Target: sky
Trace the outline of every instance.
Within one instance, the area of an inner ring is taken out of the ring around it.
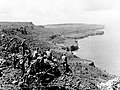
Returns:
[[[35,24],[44,24],[61,23],[102,23],[111,21],[118,20],[120,17],[120,12],[119,14],[120,8],[120,1],[118,0],[0,0],[0,21],[15,21],[20,22],[18,21],[32,22]]]

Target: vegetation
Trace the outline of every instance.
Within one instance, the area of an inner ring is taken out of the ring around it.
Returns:
[[[67,54],[68,62],[70,68],[72,72],[73,73],[64,74],[56,78],[51,82],[49,84],[47,87],[41,87],[41,89],[46,90],[52,89],[57,90],[99,90],[98,86],[97,88],[97,83],[99,83],[103,81],[106,81],[114,77],[106,72],[99,69],[95,66],[94,62],[88,60],[82,59],[72,54],[73,53],[65,52],[67,51],[63,49],[57,44],[61,44],[65,45],[67,40],[71,41],[70,44],[73,45],[74,39],[79,38],[83,38],[87,36],[95,35],[102,32],[103,33],[102,31],[97,31],[98,29],[102,29],[105,27],[101,25],[96,25],[76,24],[61,24],[53,25],[35,26],[33,23],[29,22],[25,22],[21,23],[17,22],[18,23],[11,22],[13,23],[8,22],[4,23],[0,23],[0,27],[1,29],[0,33],[5,35],[5,37],[3,40],[0,36],[0,49],[1,51],[6,48],[4,47],[8,47],[10,48],[6,50],[6,52],[0,54],[0,58],[1,60],[4,59],[5,61],[0,65],[3,74],[1,78],[0,79],[0,85],[1,89],[6,90],[19,90],[19,85],[21,81],[22,77],[21,72],[19,69],[14,69],[12,65],[12,61],[8,55],[15,47],[15,45],[19,45],[25,40],[30,49],[33,50],[37,47],[39,47],[41,52],[46,50],[49,48],[50,48],[54,51],[52,51],[52,55],[58,59],[60,63],[61,61],[60,59],[62,54],[65,53]],[[13,38],[17,38],[15,40],[11,42],[12,37]],[[19,81],[16,83],[11,83],[14,81]],[[36,85],[34,85],[30,87],[32,87],[36,90],[34,86]],[[60,68],[61,72],[63,71]],[[30,90],[32,89],[28,89],[26,90]],[[74,37],[73,35],[74,33]],[[9,44],[10,42],[10,46]]]

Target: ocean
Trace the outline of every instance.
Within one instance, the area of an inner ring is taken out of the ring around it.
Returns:
[[[75,54],[81,58],[82,58],[94,61],[96,66],[99,68],[103,69],[101,70],[106,70],[108,73],[116,75],[120,75],[120,23],[116,22],[117,23],[112,23],[106,24],[106,28],[102,30],[105,32],[104,35],[89,36],[89,37],[82,39],[78,40],[79,45],[80,49],[77,51],[75,51]]]

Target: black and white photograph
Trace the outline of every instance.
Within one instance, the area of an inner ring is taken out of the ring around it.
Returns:
[[[0,0],[0,90],[120,90],[120,0]]]

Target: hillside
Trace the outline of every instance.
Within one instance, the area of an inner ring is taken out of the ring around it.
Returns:
[[[0,60],[4,61],[4,63],[0,65],[3,74],[0,79],[0,85],[1,89],[6,90],[21,90],[19,85],[21,82],[24,83],[22,80],[23,80],[23,76],[21,74],[21,70],[19,69],[14,69],[12,63],[13,57],[11,56],[14,51],[15,46],[19,46],[25,39],[25,42],[31,51],[33,51],[37,47],[40,49],[39,52],[43,52],[49,48],[53,49],[52,50],[52,56],[56,58],[58,63],[62,62],[61,61],[61,54],[66,53],[68,60],[68,64],[71,71],[72,72],[70,72],[66,74],[62,74],[58,77],[54,77],[54,78],[46,87],[42,86],[41,87],[41,83],[37,84],[34,82],[38,79],[33,80],[35,79],[31,75],[32,79],[30,79],[35,81],[30,85],[24,87],[27,87],[27,90],[39,90],[35,88],[39,85],[40,90],[52,90],[50,89],[57,90],[99,90],[98,86],[97,85],[102,82],[110,79],[116,77],[108,73],[99,69],[95,66],[95,63],[90,60],[82,59],[74,55],[70,52],[66,52],[66,47],[69,47],[75,44],[75,39],[78,38],[83,38],[87,36],[99,35],[102,32],[102,34],[105,32],[99,30],[104,28],[104,26],[100,25],[90,24],[92,25],[84,24],[63,24],[51,25],[37,26],[30,22],[12,22],[2,23],[1,21],[0,26],[1,30],[0,35],[4,34],[5,38],[0,37]],[[63,72],[61,66],[58,66],[60,73],[62,73]],[[16,40],[12,41],[11,41],[14,37],[15,39]],[[69,45],[66,44],[69,42]],[[6,50],[5,46],[6,47],[8,48]],[[74,34],[75,36],[72,35]]]

